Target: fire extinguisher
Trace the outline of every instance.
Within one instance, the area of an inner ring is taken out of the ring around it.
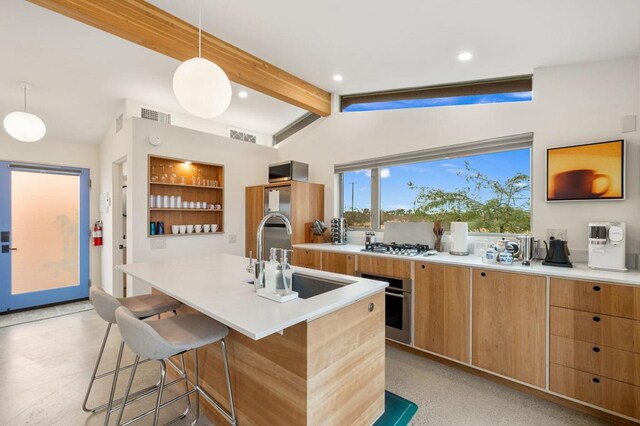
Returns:
[[[103,244],[103,228],[102,221],[99,220],[95,222],[93,229],[92,235],[93,245],[96,246],[102,246]]]

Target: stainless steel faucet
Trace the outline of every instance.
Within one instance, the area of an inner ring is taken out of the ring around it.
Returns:
[[[247,269],[251,272],[252,270],[255,274],[255,277],[258,278],[261,271],[261,263],[263,259],[263,241],[264,227],[267,221],[272,218],[279,218],[285,224],[288,235],[292,235],[292,229],[291,224],[288,218],[281,213],[277,212],[271,212],[264,216],[258,226],[257,231],[257,258],[255,264],[251,265]]]

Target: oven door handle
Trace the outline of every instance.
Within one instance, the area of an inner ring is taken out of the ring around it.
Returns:
[[[385,296],[386,295],[390,296],[404,299],[404,294],[400,294],[388,292],[385,292]]]

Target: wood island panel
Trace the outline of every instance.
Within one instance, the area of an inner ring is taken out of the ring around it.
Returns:
[[[520,274],[473,269],[472,322],[472,359],[473,365],[543,388],[545,387],[546,333],[546,282],[545,277]]]
[[[238,421],[238,425],[319,425],[332,424],[371,425],[384,412],[385,362],[384,293],[378,293],[325,316],[287,328],[282,335],[277,333],[256,341],[231,329],[226,339],[230,371]],[[198,349],[200,382],[204,389],[225,407],[229,409],[220,343]],[[201,398],[200,407],[215,424],[229,424],[220,414]],[[193,353],[186,353],[187,373],[193,381]],[[192,308],[182,307],[179,313],[194,312]],[[175,378],[175,372],[169,368],[168,374]],[[369,311],[370,303],[374,307]]]
[[[414,342],[417,347],[468,363],[470,362],[469,340],[470,332],[470,268],[458,267],[436,264],[418,262],[415,266],[415,274],[414,295],[415,299]]]

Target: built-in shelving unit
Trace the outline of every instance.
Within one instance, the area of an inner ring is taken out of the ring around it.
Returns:
[[[181,159],[148,155],[148,194],[147,198],[148,212],[148,224],[147,231],[148,237],[192,236],[224,233],[224,165],[197,162]],[[172,233],[171,225],[206,225],[218,225],[217,232],[208,232],[177,234]],[[174,208],[154,203],[152,208],[151,196],[157,197],[159,195],[163,201],[165,196],[174,197]],[[151,235],[151,222],[164,222],[164,234]],[[190,208],[175,204],[179,195],[182,202],[193,202],[208,206],[205,208]],[[218,207],[220,208],[211,208],[212,205]]]

